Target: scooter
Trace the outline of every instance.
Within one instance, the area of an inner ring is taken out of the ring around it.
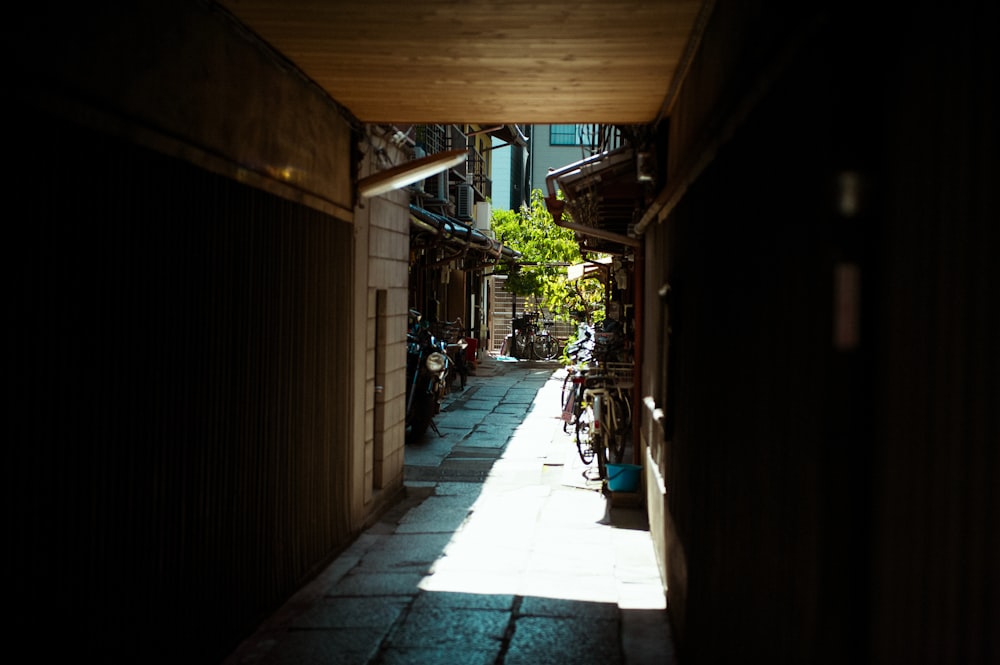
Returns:
[[[447,385],[451,386],[457,374],[461,389],[465,389],[469,373],[466,361],[466,351],[469,345],[465,333],[465,328],[460,316],[451,322],[445,321],[430,325],[432,330],[446,342],[446,352],[451,362],[447,378]]]
[[[446,391],[448,374],[451,370],[452,362],[448,355],[447,344],[434,335],[420,313],[410,309],[410,325],[407,336],[407,395],[405,424],[406,424],[405,443],[413,443],[422,438],[430,426],[440,437],[440,432],[432,419],[440,412],[441,401]]]

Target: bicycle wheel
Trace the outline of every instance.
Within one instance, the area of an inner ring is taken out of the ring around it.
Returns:
[[[569,426],[575,424],[577,413],[575,406],[576,398],[576,385],[573,380],[573,374],[570,370],[563,381],[561,399],[561,415],[563,422],[563,433],[569,433]]]
[[[523,334],[517,334],[512,339],[511,349],[513,357],[520,359],[526,359],[530,357],[530,348],[527,342],[527,336]]]
[[[562,383],[560,407],[565,408],[569,400],[572,399],[573,389],[573,373],[571,369],[569,369]]]
[[[619,399],[621,408],[624,414],[622,418],[623,425],[627,427],[631,426],[632,420],[631,400],[628,391],[624,390],[619,390],[616,397]]]
[[[588,406],[581,411],[576,423],[576,441],[578,453],[583,463],[587,465],[591,464],[595,456],[595,450],[592,444],[593,434],[592,430],[593,418],[593,410]]]
[[[600,479],[607,480],[608,447],[610,442],[609,437],[609,433],[606,427],[600,427],[601,431],[596,433],[596,440],[593,444],[597,461],[598,470]]]
[[[593,400],[594,421],[590,434],[590,444],[597,462],[599,478],[603,480],[607,478],[607,467],[615,429],[614,420],[615,415],[614,411],[613,400],[606,388],[595,389]]]
[[[558,342],[550,335],[546,334],[542,334],[535,337],[533,345],[533,350],[535,358],[541,360],[553,360],[558,354]]]
[[[626,428],[626,420],[623,413],[623,405],[621,400],[612,394],[606,403],[610,411],[608,419],[609,431],[605,433],[608,440],[608,459],[613,463],[621,463],[624,455],[629,433]]]

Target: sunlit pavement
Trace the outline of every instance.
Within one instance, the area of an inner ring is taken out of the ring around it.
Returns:
[[[611,506],[577,454],[573,437],[563,432],[559,412],[562,371],[556,363],[486,361],[481,362],[464,390],[451,393],[436,421],[440,436],[431,429],[423,441],[407,446],[407,499],[365,533],[226,661],[228,665],[251,663],[463,664],[668,663],[673,660],[666,624],[664,595],[642,507]]]

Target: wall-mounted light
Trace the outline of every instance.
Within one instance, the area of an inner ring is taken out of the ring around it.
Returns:
[[[427,178],[449,168],[457,166],[467,160],[469,152],[465,149],[457,149],[433,154],[425,157],[409,161],[381,172],[362,178],[358,183],[359,194],[364,197],[373,197],[400,188]]]

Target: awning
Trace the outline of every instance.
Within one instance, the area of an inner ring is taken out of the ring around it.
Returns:
[[[410,203],[410,219],[414,228],[432,235],[435,242],[446,244],[454,248],[466,248],[500,260],[513,261],[521,257],[520,253],[506,246],[477,229],[469,226],[454,218],[432,212]]]
[[[637,180],[635,161],[631,147],[625,146],[612,151],[600,153],[550,172],[546,177],[547,194],[545,201],[556,225],[573,230],[576,234],[582,250],[614,254],[640,247],[641,242],[630,234],[630,227],[643,199],[641,183]],[[557,187],[566,195],[563,201],[557,198]],[[564,219],[563,212],[570,212],[571,220]]]
[[[610,257],[602,257],[592,261],[571,265],[567,267],[567,279],[571,281],[596,276],[606,276],[614,258]]]

